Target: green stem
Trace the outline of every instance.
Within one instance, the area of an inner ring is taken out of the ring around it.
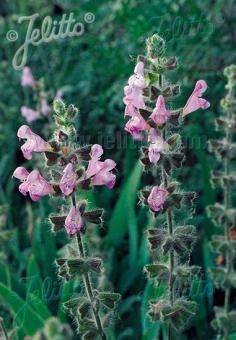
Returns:
[[[170,273],[168,285],[170,303],[172,307],[173,306],[174,300],[174,289],[173,285],[174,281],[173,275],[174,271],[174,253],[172,248],[169,252],[169,269]],[[168,233],[171,236],[173,233],[173,214],[171,210],[167,208],[166,215],[166,219],[167,223]],[[164,167],[162,165],[162,181],[164,185],[166,189],[168,185],[168,176],[165,171]],[[168,324],[167,333],[167,339],[170,340],[172,339],[172,331],[171,326],[172,325]],[[159,80],[158,78],[159,83],[159,87],[161,90],[163,83],[163,76],[159,74]],[[166,127],[165,127],[162,132],[162,137],[165,141],[166,133]]]
[[[101,321],[98,310],[94,307],[94,297],[93,290],[90,277],[88,273],[83,275],[83,281],[86,292],[87,295],[91,303],[93,313],[95,322],[96,322],[97,328],[101,337],[101,339],[105,340],[107,339],[105,333],[104,333]],[[80,257],[83,258],[85,257],[85,253],[82,239],[80,233],[77,233],[76,235],[79,252]],[[72,202],[74,207],[76,207],[76,201],[75,194],[73,194],[72,197]]]
[[[170,303],[172,307],[173,306],[174,300],[174,285],[173,287],[174,279],[174,274],[173,276],[174,270],[174,254],[173,249],[170,249],[169,254],[169,271],[170,273],[168,285]],[[166,212],[166,218],[167,222],[168,234],[171,235],[173,234],[173,214],[172,212],[169,208]],[[162,180],[164,184],[166,188],[168,184],[168,177],[165,172],[164,168],[162,166]],[[169,325],[168,323],[167,339],[170,340],[172,339],[172,331],[170,323]]]

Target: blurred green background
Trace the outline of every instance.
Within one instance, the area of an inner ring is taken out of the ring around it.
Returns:
[[[31,67],[34,77],[42,81],[46,90],[51,94],[62,89],[66,103],[72,103],[80,108],[79,127],[81,142],[99,143],[104,146],[106,158],[113,158],[117,163],[117,184],[114,190],[99,188],[87,197],[92,205],[106,208],[104,229],[98,231],[94,226],[91,232],[91,238],[100,253],[104,253],[107,274],[114,290],[123,295],[113,332],[114,339],[155,339],[161,326],[150,322],[147,316],[147,304],[149,299],[159,293],[147,282],[143,272],[143,265],[148,262],[148,252],[143,231],[151,222],[147,211],[137,206],[136,191],[150,181],[147,175],[142,176],[142,171],[138,163],[138,145],[123,130],[125,123],[123,116],[123,88],[134,67],[136,56],[145,52],[145,39],[156,31],[166,39],[168,56],[177,56],[180,66],[171,76],[182,86],[182,94],[178,99],[179,105],[184,103],[198,79],[205,79],[209,86],[206,97],[211,103],[210,110],[194,112],[182,130],[187,155],[186,166],[177,176],[185,188],[197,191],[198,197],[194,222],[198,227],[199,241],[191,258],[191,262],[202,266],[203,270],[216,262],[206,243],[214,230],[204,211],[204,207],[214,202],[217,195],[212,189],[210,183],[210,167],[213,163],[206,150],[206,140],[215,136],[213,118],[219,114],[219,101],[224,95],[225,80],[222,73],[224,67],[234,62],[236,37],[235,30],[236,14],[234,1],[226,0],[205,1],[169,0],[142,0],[88,1],[0,0],[0,28],[1,38],[0,61],[0,139],[1,160],[0,165],[0,229],[0,284],[0,314],[4,319],[5,326],[13,339],[23,339],[25,335],[34,335],[50,316],[58,317],[59,322],[68,322],[73,332],[74,326],[61,307],[62,303],[77,289],[79,283],[68,284],[58,281],[54,261],[66,241],[51,234],[47,219],[48,214],[58,208],[46,198],[34,204],[20,196],[15,182],[11,177],[15,167],[24,164],[16,134],[18,127],[26,122],[19,111],[22,105],[34,107],[35,103],[31,93],[21,88],[21,72],[13,69],[12,60],[16,51],[25,40],[27,23],[17,23],[18,17],[39,13],[38,28],[46,15],[58,21],[63,13],[74,13],[74,17],[86,26],[83,36],[62,39],[29,47],[27,66]],[[212,303],[222,303],[223,295],[219,290],[213,294],[213,286],[208,276],[203,272],[191,294],[199,303],[199,310],[191,326],[180,339],[209,339],[214,337],[210,324],[213,315]],[[49,132],[48,118],[44,118],[32,123],[32,129],[45,137]],[[18,32],[18,41],[10,42],[5,36],[10,29]],[[94,14],[94,21],[90,23],[85,22],[87,12]],[[236,305],[236,296],[232,303]],[[61,334],[58,339],[64,339]]]

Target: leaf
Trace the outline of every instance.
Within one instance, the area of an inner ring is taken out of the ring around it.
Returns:
[[[120,300],[121,296],[120,294],[111,292],[99,292],[97,296],[97,299],[107,307],[113,309],[116,305],[119,300]]]
[[[124,235],[128,230],[129,210],[134,208],[136,204],[136,197],[139,183],[142,172],[141,164],[137,163],[136,165],[122,189],[120,196],[116,205],[109,224],[109,229],[107,239],[107,245],[118,245],[121,241]]]
[[[155,299],[160,297],[163,293],[163,287],[156,287],[154,281],[148,281],[144,291],[142,304],[141,308],[142,316],[142,340],[158,339],[159,334],[160,330],[160,322],[154,322],[156,323],[151,322],[150,318],[148,314],[149,304],[151,299]]]
[[[38,330],[44,326],[44,323],[42,318],[22,299],[15,293],[8,289],[4,284],[0,283],[0,296],[2,300],[10,309],[14,314],[17,322],[20,328],[22,328],[26,335],[34,335],[37,331]]]
[[[67,315],[63,306],[66,301],[70,298],[73,292],[73,284],[74,284],[73,280],[67,282],[65,281],[61,281],[60,299],[58,309],[57,315],[59,319],[63,322],[65,322],[67,319]]]
[[[34,255],[31,255],[31,256],[28,263],[27,270],[27,294],[39,295],[42,290],[42,281],[41,276],[37,262]]]
[[[150,278],[158,278],[156,279],[161,280],[165,281],[168,280],[169,276],[169,270],[167,266],[163,264],[155,263],[153,264],[149,264],[145,266],[145,270]]]

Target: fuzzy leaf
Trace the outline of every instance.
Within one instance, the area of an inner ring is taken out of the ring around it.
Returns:
[[[95,209],[97,210],[88,211],[83,214],[83,216],[88,222],[96,224],[101,224],[102,222],[103,209]]]
[[[149,264],[145,266],[145,271],[151,279],[152,278],[157,278],[158,280],[167,281],[169,277],[169,270],[167,266],[162,264],[156,263],[154,264]]]
[[[99,292],[96,297],[102,304],[111,309],[115,308],[116,305],[119,300],[120,300],[121,296],[121,295],[117,293],[107,292]]]
[[[154,228],[152,229],[148,229],[146,232],[148,236],[148,241],[152,250],[156,249],[161,247],[167,234],[167,231],[163,228]]]
[[[51,216],[53,215],[49,216],[49,219],[52,224],[52,228],[54,232],[61,231],[59,230],[64,230],[66,216],[54,215],[55,216]]]
[[[236,316],[236,311],[230,311],[230,312],[226,314],[223,308],[217,307],[214,308],[214,309],[216,317],[213,321],[212,324],[213,328],[217,330],[219,329],[222,330],[227,330],[228,333],[231,333],[236,331],[236,322],[235,324]]]
[[[171,324],[172,327],[178,331],[182,330],[186,327],[190,319],[195,315],[197,306],[195,302],[186,300],[184,299],[180,299],[175,301],[173,307],[166,308],[162,310],[163,320]]]

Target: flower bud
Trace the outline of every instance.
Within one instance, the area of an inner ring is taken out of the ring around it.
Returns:
[[[62,157],[61,156],[58,160],[58,165],[63,166],[64,166],[68,163],[67,162],[66,158]]]
[[[57,163],[57,160],[59,156],[57,153],[53,152],[47,152],[47,151],[44,153],[47,161],[46,164],[49,166],[53,165]]]
[[[180,94],[180,86],[178,85],[174,85],[171,89],[172,92],[172,96],[176,96]]]
[[[165,42],[158,34],[154,34],[154,35],[147,39],[146,41],[147,53],[149,58],[154,59],[155,59],[162,56],[164,54],[165,50]]]
[[[58,139],[60,142],[64,142],[68,140],[68,135],[61,130],[60,130],[58,134]]]
[[[66,114],[67,117],[72,119],[76,117],[75,116],[78,114],[78,110],[74,105],[70,104],[67,109]]]
[[[228,79],[231,83],[232,82],[236,83],[236,65],[233,64],[229,66],[224,69],[224,74]]]
[[[57,100],[54,100],[53,104],[53,108],[56,114],[57,115],[62,117],[63,116],[64,116],[66,110],[65,105],[63,101],[59,99],[55,99]]]
[[[84,160],[90,160],[91,157],[90,156],[91,149],[92,145],[88,145],[86,146],[80,147],[80,148],[76,150],[76,155],[77,153],[79,157]]]
[[[88,204],[89,203],[85,200],[81,200],[78,205],[79,210],[82,216],[84,216],[85,210]]]
[[[178,66],[178,62],[176,57],[172,57],[166,61],[164,65],[165,65],[166,69],[172,70],[177,68]]]
[[[78,156],[77,158],[76,154],[72,154],[69,159],[69,162],[73,164],[77,164],[78,162]]]

